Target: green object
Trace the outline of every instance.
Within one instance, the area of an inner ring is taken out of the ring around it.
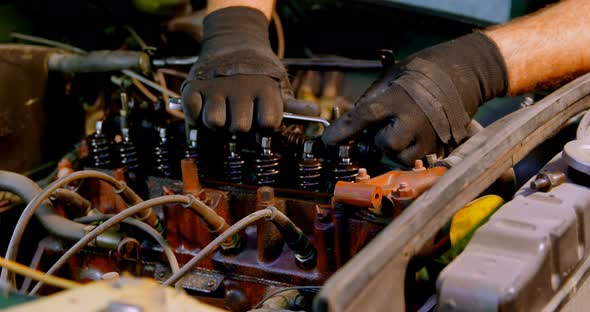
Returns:
[[[12,307],[21,304],[26,303],[32,301],[36,299],[36,297],[32,296],[24,295],[16,293],[11,291],[6,294],[4,294],[4,289],[0,288],[0,310]]]
[[[189,1],[183,0],[133,0],[133,4],[135,8],[143,12],[151,14],[162,15],[168,15],[172,13],[181,6],[185,5]]]

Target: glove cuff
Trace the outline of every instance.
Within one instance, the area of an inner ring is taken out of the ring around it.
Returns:
[[[497,96],[506,95],[508,80],[506,65],[504,59],[495,43],[482,32],[476,32],[429,48],[419,52],[415,56],[437,64],[441,69],[448,74],[461,95],[463,105],[470,116],[474,115],[479,105]]]
[[[264,75],[279,81],[287,80],[287,75],[283,65],[272,50],[268,36],[268,22],[263,14],[259,10],[247,7],[229,7],[212,12],[204,19],[204,38],[199,60],[191,70],[190,79],[204,80],[240,74],[247,75]]]
[[[467,128],[479,105],[484,102],[497,96],[504,95],[507,89],[507,71],[503,58],[494,42],[482,33],[478,32],[423,50],[408,58],[406,62],[402,64],[402,74],[396,81],[414,100],[428,117],[441,140],[446,144],[452,139],[458,144],[468,136]]]
[[[268,35],[269,22],[267,20],[265,15],[260,11],[256,9],[248,7],[228,7],[212,12],[206,16],[203,23],[204,27],[203,41],[206,48],[208,43],[218,46],[214,43],[220,39],[226,44],[237,43],[262,44],[270,47]]]

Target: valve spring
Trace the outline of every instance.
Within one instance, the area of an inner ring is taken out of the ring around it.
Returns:
[[[124,167],[129,171],[135,171],[139,168],[139,164],[138,155],[135,146],[131,140],[129,134],[129,129],[123,127],[122,131],[123,139],[119,146],[119,153],[121,164]]]
[[[243,160],[238,152],[237,145],[234,138],[228,145],[228,151],[223,162],[223,170],[224,176],[223,178],[227,181],[235,183],[242,183],[244,176],[244,169],[245,161]]]
[[[288,133],[284,135],[285,140],[289,148],[299,151],[302,150],[307,139],[307,137],[302,133]]]
[[[270,186],[275,185],[278,181],[278,177],[280,173],[280,163],[281,157],[271,151],[271,137],[262,137],[261,142],[262,149],[262,153],[254,160],[254,172],[255,170],[254,182],[258,185],[266,186]]]
[[[89,150],[90,166],[100,168],[110,168],[112,161],[112,157],[111,152],[110,143],[104,134],[102,130],[102,121],[97,121],[96,126],[96,132],[90,137],[89,142]]]
[[[339,147],[339,158],[338,162],[332,169],[333,178],[335,182],[338,181],[354,182],[357,175],[359,167],[351,161],[350,156],[350,146],[344,145]]]
[[[154,149],[154,161],[156,174],[163,177],[172,177],[172,169],[170,159],[170,154],[167,141],[166,132],[166,128],[160,128],[159,133],[160,139],[158,143]]]
[[[319,191],[321,184],[321,175],[322,165],[320,161],[312,154],[313,141],[306,141],[304,144],[303,153],[303,157],[298,163],[298,181],[301,188],[308,191]]]

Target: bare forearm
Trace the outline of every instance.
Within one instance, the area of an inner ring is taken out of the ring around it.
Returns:
[[[590,70],[590,0],[566,0],[532,15],[521,18],[504,25],[487,30],[483,32],[496,43],[506,62],[509,84],[508,93],[513,95],[549,86],[554,86],[571,79]]]
[[[267,18],[269,21],[274,7],[275,0],[208,0],[207,11],[208,14],[217,10],[229,7],[242,6],[254,8],[260,10]]]

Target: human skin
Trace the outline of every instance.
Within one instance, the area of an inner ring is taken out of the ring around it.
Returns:
[[[260,10],[266,17],[269,21],[275,4],[275,0],[209,0],[207,4],[207,14],[223,8],[239,6],[248,7],[254,8]]]
[[[565,0],[537,12],[514,20],[506,24],[493,27],[483,32],[496,43],[505,61],[508,74],[508,95],[515,95],[547,87],[554,87],[564,83],[590,70],[590,13],[590,0]]]

